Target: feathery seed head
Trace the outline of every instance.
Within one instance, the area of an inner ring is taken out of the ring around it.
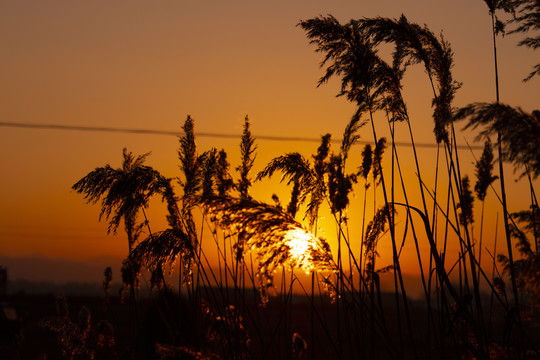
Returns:
[[[474,222],[473,215],[473,202],[474,200],[472,192],[470,189],[470,182],[468,176],[465,176],[461,182],[461,191],[460,202],[457,207],[461,209],[461,213],[459,215],[459,221],[461,225],[466,226]]]
[[[215,179],[217,172],[217,151],[214,147],[209,151],[205,152],[202,163],[203,167],[202,172],[202,198],[208,198],[214,196],[215,190]]]
[[[372,166],[373,159],[372,158],[372,148],[370,144],[366,144],[362,152],[362,162],[361,167],[360,167],[358,172],[361,177],[366,181]]]
[[[374,183],[378,184],[381,180],[382,172],[382,159],[384,152],[386,148],[386,138],[382,137],[378,141],[373,152],[372,174],[373,174]]]
[[[234,186],[234,182],[231,176],[229,171],[230,165],[227,159],[227,154],[224,149],[221,149],[218,154],[217,165],[216,177],[218,196],[227,196],[230,191]]]
[[[204,203],[208,215],[221,226],[238,232],[238,241],[234,248],[255,252],[258,262],[258,274],[262,292],[273,286],[273,278],[275,270],[285,265],[302,269],[307,272],[314,271],[334,271],[335,267],[328,245],[324,239],[317,238],[303,228],[301,224],[295,221],[291,215],[279,208],[252,200],[244,200],[227,197],[210,199]]]
[[[540,120],[533,114],[527,113],[518,107],[515,108],[505,104],[497,103],[472,103],[454,112],[454,119],[457,120],[468,118],[468,122],[465,127],[475,129],[479,126],[483,128],[478,137],[488,137],[494,135],[500,135],[503,153],[502,154],[503,160],[509,161],[513,163],[516,171],[520,167],[525,168],[521,175],[524,176],[529,172],[535,179],[540,173],[540,148],[538,145],[540,142]]]
[[[326,169],[325,160],[329,154],[331,142],[331,134],[327,134],[322,137],[320,146],[318,147],[317,154],[313,156],[314,162],[314,168],[318,178],[322,178],[324,174]]]
[[[478,200],[484,201],[487,194],[487,188],[499,177],[493,175],[494,157],[492,149],[491,142],[489,138],[485,141],[482,155],[480,159],[476,164],[476,173],[477,181],[475,185],[475,190]]]
[[[244,123],[243,133],[240,146],[241,154],[241,164],[235,169],[240,172],[240,178],[237,186],[241,199],[250,199],[249,190],[251,186],[251,179],[249,175],[254,163],[256,157],[255,152],[257,148],[255,144],[255,140],[252,136],[250,129],[250,122],[248,116],[246,115]]]

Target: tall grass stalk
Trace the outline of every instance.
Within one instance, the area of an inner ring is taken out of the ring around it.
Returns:
[[[503,213],[503,223],[505,231],[506,240],[509,262],[510,260],[510,273],[515,307],[519,314],[519,299],[514,264],[510,230],[507,205],[505,181],[504,175],[503,162],[504,155],[502,149],[501,134],[497,133],[497,141],[499,176]],[[493,45],[494,67],[496,100],[496,104],[500,103],[499,80],[497,50],[497,21],[495,13],[499,1],[491,1],[486,3],[488,5],[491,18]]]

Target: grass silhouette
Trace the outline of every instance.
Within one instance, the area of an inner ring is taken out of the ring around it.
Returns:
[[[109,231],[116,231],[122,219],[129,239],[129,254],[125,263],[132,277],[140,275],[139,268],[151,270],[162,313],[173,306],[182,307],[192,314],[188,324],[163,316],[162,320],[174,335],[169,343],[157,342],[154,355],[159,358],[231,359],[268,358],[447,358],[521,358],[538,353],[538,335],[531,329],[538,320],[539,287],[535,278],[538,272],[539,212],[532,181],[540,172],[540,130],[538,114],[499,103],[474,103],[456,110],[452,102],[461,84],[452,78],[453,54],[449,42],[403,16],[398,19],[378,18],[352,20],[344,25],[330,15],[299,22],[315,49],[322,54],[320,86],[335,77],[341,81],[339,96],[344,96],[357,107],[345,129],[340,149],[332,150],[330,134],[324,135],[316,152],[309,158],[294,152],[273,158],[254,178],[255,183],[280,173],[292,194],[285,208],[275,195],[273,204],[262,203],[251,196],[252,174],[258,148],[250,130],[250,120],[246,115],[240,147],[241,158],[236,181],[225,151],[214,148],[198,154],[193,119],[188,115],[179,142],[180,182],[181,195],[176,195],[174,183],[143,163],[147,155],[136,157],[125,150],[122,169],[96,168],[72,187],[93,204],[102,199],[101,215],[110,221]],[[532,207],[516,214],[507,214],[502,172],[493,176],[494,158],[489,139],[476,166],[476,182],[473,190],[472,181],[461,169],[454,122],[467,119],[466,128],[479,128],[482,140],[497,136],[500,163],[507,161],[529,179]],[[408,69],[416,64],[424,67],[431,85],[434,134],[438,146],[433,190],[425,176],[429,165],[420,167],[409,116],[402,93],[401,80]],[[491,276],[481,261],[484,203],[488,189],[498,179],[501,183],[501,207],[505,215],[507,254],[492,254]],[[404,127],[412,145],[419,196],[415,196],[404,179],[402,156],[395,146],[395,133]],[[413,304],[402,271],[402,251],[407,245],[414,248],[422,284],[422,300]],[[519,14],[513,21],[524,31],[534,26],[524,25],[535,8],[525,0],[510,3],[486,1],[493,21],[494,40],[500,26],[495,10],[517,10]],[[151,232],[149,220],[137,220],[153,196],[161,197],[167,207],[168,229]],[[329,211],[336,231],[337,248],[332,250],[328,242],[317,235],[321,211]],[[350,152],[360,139],[360,132],[370,130],[373,141],[363,147],[361,163],[351,165]],[[163,267],[179,264],[178,299],[171,300],[172,287],[164,275]],[[391,244],[392,264],[377,268],[378,248],[382,240]],[[363,216],[350,211],[353,191],[360,181],[363,188]],[[479,239],[474,236],[474,194],[483,203]],[[300,288],[308,320],[301,320],[293,287]],[[393,278],[393,292],[389,295],[381,291],[381,276],[386,272]],[[373,217],[366,226],[368,189],[373,191]],[[377,135],[375,121],[380,121],[389,128],[390,138]],[[392,46],[391,64],[378,55],[382,46]],[[361,223],[360,240],[350,233],[350,223]],[[504,278],[508,274],[513,285],[512,296],[506,294]],[[520,259],[512,259],[512,241],[517,242]],[[210,247],[217,253],[217,265],[209,260]],[[190,327],[189,339],[176,327]],[[310,277],[310,284],[301,276],[306,271]],[[450,253],[450,241],[459,253]],[[429,249],[426,254],[420,250],[423,244]],[[493,310],[501,321],[491,317]],[[131,356],[138,356],[133,346]]]

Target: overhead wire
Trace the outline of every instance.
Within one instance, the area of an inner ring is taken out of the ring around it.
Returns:
[[[28,123],[0,122],[0,127],[7,127],[31,129],[50,130],[63,130],[80,131],[103,132],[112,132],[136,134],[179,136],[183,133],[176,131],[152,129],[143,129],[125,128],[107,127],[68,125]],[[320,142],[320,138],[310,137],[259,135],[253,135],[257,140],[278,141],[316,142]],[[197,132],[196,136],[200,137],[223,138],[237,139],[241,137],[241,134],[233,134],[210,132]],[[439,145],[432,143],[415,143],[414,146],[420,148],[435,148]],[[458,145],[458,148],[467,149],[482,149],[482,146],[476,146]],[[412,144],[408,142],[395,142],[396,146],[412,147]],[[333,142],[337,143],[343,141],[340,139],[334,139]],[[370,142],[359,140],[358,143],[363,144]]]

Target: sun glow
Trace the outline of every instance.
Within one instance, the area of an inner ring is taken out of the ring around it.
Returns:
[[[313,254],[321,247],[316,237],[315,237],[310,233],[300,228],[294,228],[286,232],[284,236],[284,242],[289,248],[289,252],[290,260],[294,267],[298,267],[304,269],[308,273],[316,269],[317,267],[314,261]]]
[[[313,238],[310,234],[306,232],[301,229],[295,229],[288,231],[284,237],[286,243],[290,248],[289,252],[292,257],[300,261],[308,255],[307,253],[311,242],[313,242]]]

